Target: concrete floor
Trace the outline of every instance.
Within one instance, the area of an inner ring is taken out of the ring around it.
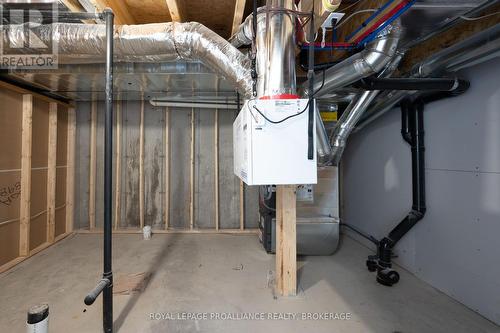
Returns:
[[[274,256],[265,254],[255,235],[172,235],[154,235],[151,241],[143,241],[140,235],[114,235],[114,266],[115,278],[120,275],[148,271],[152,272],[152,278],[143,293],[132,295],[114,295],[115,331],[122,332],[272,332],[489,332],[500,332],[500,328],[467,308],[400,269],[401,282],[391,289],[377,284],[373,274],[367,272],[363,263],[370,251],[354,241],[345,237],[338,252],[330,257],[301,257],[299,274],[300,294],[293,298],[275,298],[268,286],[274,264]],[[50,332],[101,332],[101,298],[90,308],[83,304],[84,295],[96,284],[101,271],[102,239],[100,235],[77,234],[36,255],[0,276],[0,331],[24,332],[25,314],[30,305],[46,301],[50,306]],[[299,313],[351,313],[351,320],[255,320],[251,321],[189,320],[151,320],[150,313],[200,312],[239,313],[260,312]]]

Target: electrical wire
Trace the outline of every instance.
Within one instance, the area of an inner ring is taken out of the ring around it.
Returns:
[[[310,101],[308,101],[304,109],[298,113],[288,116],[280,120],[276,121],[270,119],[259,110],[255,104],[251,107],[254,109],[267,121],[273,124],[279,124],[284,122],[289,119],[296,117],[304,113],[308,108],[310,104]]]
[[[301,111],[295,114],[286,117],[282,119],[277,121],[273,120],[270,119],[259,110],[255,104],[251,107],[254,109],[267,121],[273,124],[279,124],[284,122],[289,119],[296,117],[304,113],[309,107],[311,99],[309,99],[304,109]],[[323,72],[323,76],[322,83],[320,87],[317,91],[313,93],[312,98],[324,87],[325,81],[325,72],[326,70],[324,68]]]
[[[342,12],[346,12],[349,9],[355,6],[356,5],[361,1],[363,0],[358,0],[348,6],[344,8],[341,8]]]
[[[339,21],[341,22],[334,27],[336,30],[345,24],[353,17],[361,13],[375,12],[378,10],[376,9],[363,9],[365,10],[360,10],[353,13],[348,16],[348,17]]]
[[[496,12],[481,16],[478,17],[474,17],[460,16],[458,17],[460,18],[467,21],[474,21],[479,20],[496,15],[500,14],[500,11]]]

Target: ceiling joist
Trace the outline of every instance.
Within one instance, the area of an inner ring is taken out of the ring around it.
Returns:
[[[85,0],[85,2],[90,3],[94,7],[96,11],[101,12],[108,7],[112,9],[115,15],[115,23],[121,25],[131,25],[136,23],[132,15],[131,15],[125,2],[121,0]]]
[[[167,4],[172,21],[173,22],[182,22],[183,18],[182,7],[181,0],[165,0]]]
[[[234,13],[232,27],[231,35],[233,35],[237,32],[240,25],[242,23],[244,11],[245,10],[246,0],[236,0],[235,8]]]
[[[316,33],[321,26],[323,22],[327,19],[330,14],[330,12],[325,9],[322,4],[322,1],[314,0],[301,0],[299,4],[301,12],[311,12],[314,4],[314,11],[315,15],[314,20],[314,30]],[[309,31],[309,22],[304,27],[304,32],[307,34]]]

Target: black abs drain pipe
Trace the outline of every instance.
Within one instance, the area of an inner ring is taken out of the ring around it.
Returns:
[[[431,102],[450,97],[458,96],[468,90],[470,85],[468,81],[464,80],[457,80],[458,84],[452,89],[439,92],[427,93],[422,94],[414,100],[406,99],[400,104],[402,125],[401,133],[403,138],[411,147],[412,176],[412,209],[388,235],[382,239],[377,241],[369,235],[368,239],[377,245],[377,254],[369,256],[366,262],[368,270],[372,272],[377,272],[377,281],[381,284],[387,286],[391,286],[395,284],[399,281],[399,274],[392,267],[393,248],[424,216],[426,212],[425,183],[425,156],[424,133],[424,108],[425,104]]]
[[[379,240],[356,229],[348,225],[344,225],[371,241],[377,246],[377,254],[368,256],[366,263],[369,272],[377,272],[377,282],[386,286],[392,286],[399,281],[399,273],[392,268],[393,248],[424,216],[426,212],[425,183],[425,156],[424,133],[424,106],[428,103],[439,100],[460,95],[468,90],[470,83],[466,80],[456,78],[452,80],[446,79],[429,79],[396,83],[408,84],[407,89],[434,91],[420,94],[416,99],[407,99],[402,101],[400,105],[402,122],[401,129],[402,138],[411,146],[412,178],[412,209],[387,236]],[[385,85],[393,81],[383,81]],[[377,80],[374,84],[382,83]]]
[[[387,286],[391,286],[399,281],[399,275],[396,271],[392,269],[392,249],[404,235],[413,228],[414,225],[424,217],[426,211],[425,198],[425,157],[424,134],[424,102],[420,98],[413,102],[406,100],[401,103],[402,126],[401,133],[403,138],[411,147],[412,175],[412,209],[403,219],[388,235],[378,242],[377,247],[377,255],[369,256],[366,263],[369,271],[377,271],[377,281],[382,284]]]

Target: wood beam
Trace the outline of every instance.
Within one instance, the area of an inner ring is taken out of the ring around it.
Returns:
[[[39,94],[12,84],[2,81],[0,81],[0,88],[5,89],[22,94],[28,94],[40,100],[42,100],[49,103],[52,102],[56,103],[63,106],[69,107],[73,107],[74,105],[57,100],[41,94]]]
[[[129,11],[125,1],[121,0],[87,0],[95,9],[97,11],[101,12],[108,7],[112,9],[115,15],[115,24],[120,25],[126,25],[124,24],[132,25],[137,23]]]
[[[21,183],[20,206],[20,229],[19,252],[20,256],[24,257],[29,255],[30,218],[31,202],[31,167],[32,145],[32,124],[33,96],[30,94],[24,94],[22,104],[22,130],[21,167]]]
[[[96,152],[97,144],[97,101],[93,100],[91,103],[91,110],[90,133],[90,154],[89,177],[89,205],[88,203],[89,227],[90,229],[94,229],[96,225],[96,220],[95,216],[96,212],[96,178],[97,156],[97,150]]]
[[[311,12],[314,4],[314,11],[315,15],[314,20],[314,29],[315,33],[321,26],[323,22],[327,19],[330,14],[330,12],[325,9],[322,4],[322,1],[316,0],[301,0],[299,4],[301,5],[300,10],[304,12]],[[305,34],[308,36],[309,30],[309,22],[304,27]]]
[[[57,144],[57,103],[49,103],[49,119],[48,142],[48,158],[47,181],[47,240],[49,243],[53,243],[55,238],[55,225],[56,181]]]
[[[76,114],[74,108],[68,108],[68,123],[67,146],[67,163],[66,186],[66,223],[65,232],[69,233],[73,231],[74,217],[74,189],[75,167],[75,153],[76,145],[75,147],[76,137]]]
[[[176,229],[164,230],[162,229],[154,230],[154,234],[227,234],[231,235],[235,234],[256,235],[259,233],[259,229],[252,228],[243,230],[237,229],[222,229],[218,230],[210,229],[195,229],[191,230],[187,229]],[[135,229],[120,229],[112,232],[115,234],[142,234],[143,232],[137,228]],[[81,234],[102,234],[104,230],[100,229],[88,230],[80,229],[74,232]]]
[[[219,143],[219,139],[218,120],[219,110],[215,109],[214,133],[214,155],[215,167],[214,165],[215,173],[215,192],[214,194],[215,198],[214,202],[215,214],[215,230],[219,230],[220,225],[219,220],[219,167],[219,151],[218,147]]]
[[[246,0],[236,0],[235,8],[234,12],[231,35],[233,35],[237,32],[239,27],[242,22],[245,8]]]
[[[61,0],[62,3],[72,12],[83,12],[84,10],[83,6],[77,1],[79,0]]]
[[[240,180],[239,189],[239,195],[240,203],[239,207],[240,213],[240,229],[243,230],[244,228],[244,222],[245,204],[244,185],[243,181]]]
[[[277,185],[276,213],[276,288],[278,293],[283,296],[295,296],[297,288],[297,273],[296,250],[296,185]]]
[[[172,20],[172,22],[182,22],[184,18],[183,15],[182,1],[180,0],[165,0]]]
[[[121,195],[122,191],[121,186],[121,168],[122,150],[121,146],[122,128],[122,120],[121,100],[116,103],[116,133],[115,166],[115,200],[114,219],[115,217],[114,225],[114,229],[117,230],[120,224],[121,214]]]
[[[108,5],[112,8],[115,14],[116,15],[114,16],[119,18],[120,24],[127,24],[131,25],[136,24],[136,22],[132,15],[130,13],[126,4],[126,1],[120,0],[107,0]]]
[[[141,101],[140,114],[140,122],[139,145],[139,221],[141,230],[144,226],[144,218],[145,214],[144,207],[145,203],[144,176],[144,97]]]
[[[195,111],[193,107],[191,110],[191,134],[190,157],[190,223],[189,227],[192,231],[194,228],[194,184],[195,180],[194,179],[195,157]]]
[[[167,106],[165,109],[165,157],[164,161],[165,165],[165,172],[164,176],[165,180],[165,188],[164,192],[165,198],[164,197],[165,203],[164,211],[165,225],[165,230],[168,230],[170,226],[169,214],[170,212],[170,111]]]

